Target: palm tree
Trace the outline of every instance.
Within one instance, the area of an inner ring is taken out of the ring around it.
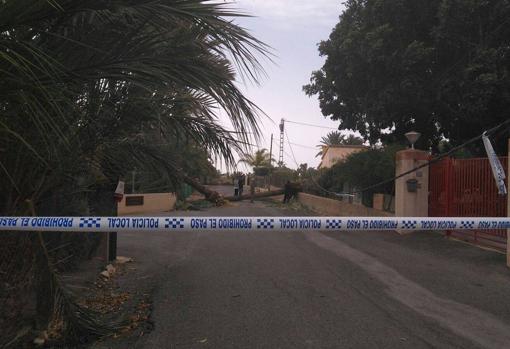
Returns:
[[[362,138],[355,136],[351,134],[346,136],[338,131],[330,131],[327,135],[322,137],[321,142],[318,146],[321,150],[316,154],[316,158],[317,157],[322,155],[326,147],[330,146],[339,145],[361,145],[365,142]]]
[[[296,171],[299,177],[303,178],[307,175],[309,168],[307,163],[302,163],[304,164],[300,164]]]
[[[194,140],[213,154],[221,156],[230,164],[234,164],[233,153],[242,151],[250,133],[258,136],[258,108],[239,91],[235,84],[236,72],[257,80],[260,67],[255,54],[267,52],[264,45],[225,17],[236,17],[237,13],[224,5],[199,0],[123,1],[20,0],[3,4],[0,13],[0,78],[2,85],[0,92],[0,149],[18,149],[2,157],[2,177],[0,191],[7,194],[9,200],[0,202],[2,212],[11,215],[23,209],[20,198],[31,197],[35,203],[61,181],[54,176],[73,177],[72,169],[82,173],[99,173],[111,179],[123,174],[128,168],[158,167],[173,179],[180,180],[184,174],[174,160],[172,149],[152,148],[150,142],[142,142],[140,130],[158,126],[163,137],[158,143],[177,138]],[[227,131],[216,122],[217,105],[226,110],[235,132]]]
[[[113,205],[100,205],[96,195],[102,191],[109,197],[116,181],[136,167],[153,173],[168,188],[183,181],[199,186],[186,172],[192,165],[181,149],[188,143],[198,145],[209,154],[223,157],[228,164],[235,166],[234,154],[244,152],[252,134],[257,139],[260,110],[236,88],[236,79],[240,76],[257,81],[262,70],[257,57],[267,55],[267,47],[233,22],[232,18],[241,15],[226,4],[203,0],[141,0],[137,1],[63,0],[15,0],[0,3],[0,192],[0,215],[109,215]],[[104,333],[104,328],[73,301],[57,274],[56,261],[73,260],[82,255],[82,237],[54,233],[50,237],[40,234],[40,247],[17,251],[17,255],[26,257],[19,263],[35,260],[47,262],[32,268],[13,266],[11,271],[28,270],[49,276],[41,280],[38,297],[50,312],[44,319],[58,321],[66,332],[78,337]],[[5,235],[5,243],[0,246],[0,255],[10,246],[21,246],[19,235]],[[225,110],[232,124],[234,133],[218,124],[217,111]],[[26,254],[31,251],[38,254],[37,258]]]
[[[238,161],[244,163],[254,168],[263,167],[270,167],[271,165],[271,161],[274,161],[274,159],[270,159],[270,155],[267,151],[267,149],[261,149],[254,152],[256,153],[250,154],[245,154],[245,156],[241,159]]]

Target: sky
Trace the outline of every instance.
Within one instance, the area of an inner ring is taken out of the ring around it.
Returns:
[[[281,119],[317,125],[326,128],[310,127],[286,122],[286,130],[293,149],[291,150],[286,139],[284,145],[284,163],[291,168],[297,167],[292,155],[293,151],[298,164],[305,163],[316,168],[321,159],[315,156],[319,150],[316,146],[320,143],[321,137],[338,127],[338,123],[325,118],[322,114],[316,96],[308,97],[302,90],[302,86],[309,82],[312,71],[320,69],[324,62],[324,58],[319,56],[317,45],[321,40],[327,40],[343,9],[342,0],[237,0],[234,6],[255,17],[236,19],[236,23],[248,30],[251,34],[271,47],[274,55],[273,62],[262,60],[267,74],[258,87],[251,84],[242,84],[241,88],[249,98],[257,104],[270,118],[263,117],[260,125],[264,138],[260,143],[260,148],[265,148],[269,150],[271,133],[274,133],[273,156],[278,161],[279,137],[279,124]]]

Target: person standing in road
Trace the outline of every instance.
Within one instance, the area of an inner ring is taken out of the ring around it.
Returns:
[[[233,177],[235,178],[233,179],[234,191],[234,195],[236,198],[239,194],[239,183],[238,178]]]
[[[283,203],[288,203],[290,201],[291,195],[291,184],[288,180],[284,186],[284,194]]]
[[[245,179],[244,175],[241,175],[239,178],[238,184],[239,190],[239,196],[242,196],[243,192],[244,183]]]

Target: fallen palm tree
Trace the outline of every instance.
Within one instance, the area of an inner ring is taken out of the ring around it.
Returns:
[[[278,189],[280,190],[275,190],[264,192],[255,193],[253,196],[254,199],[258,199],[263,198],[281,195],[285,194],[283,189]],[[225,200],[232,201],[240,201],[249,199],[253,198],[251,194],[243,194],[245,195],[237,196],[232,196],[224,197]]]
[[[217,192],[210,189],[203,185],[198,181],[186,175],[182,172],[180,172],[180,176],[183,181],[192,187],[200,193],[204,195],[206,200],[211,202],[217,205],[222,205],[225,199]]]

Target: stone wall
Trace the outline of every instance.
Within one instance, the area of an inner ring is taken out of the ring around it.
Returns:
[[[118,215],[121,216],[126,215],[147,213],[164,212],[170,211],[174,209],[177,199],[176,195],[173,193],[151,193],[149,194],[130,194],[124,195],[123,199],[118,205]],[[143,197],[143,205],[126,205],[126,200],[131,200],[128,198],[135,198],[137,197]]]
[[[367,207],[359,204],[352,204],[347,201],[341,201],[317,196],[305,193],[298,193],[298,201],[303,205],[323,216],[337,216],[370,217],[390,217],[394,216],[392,213]]]

